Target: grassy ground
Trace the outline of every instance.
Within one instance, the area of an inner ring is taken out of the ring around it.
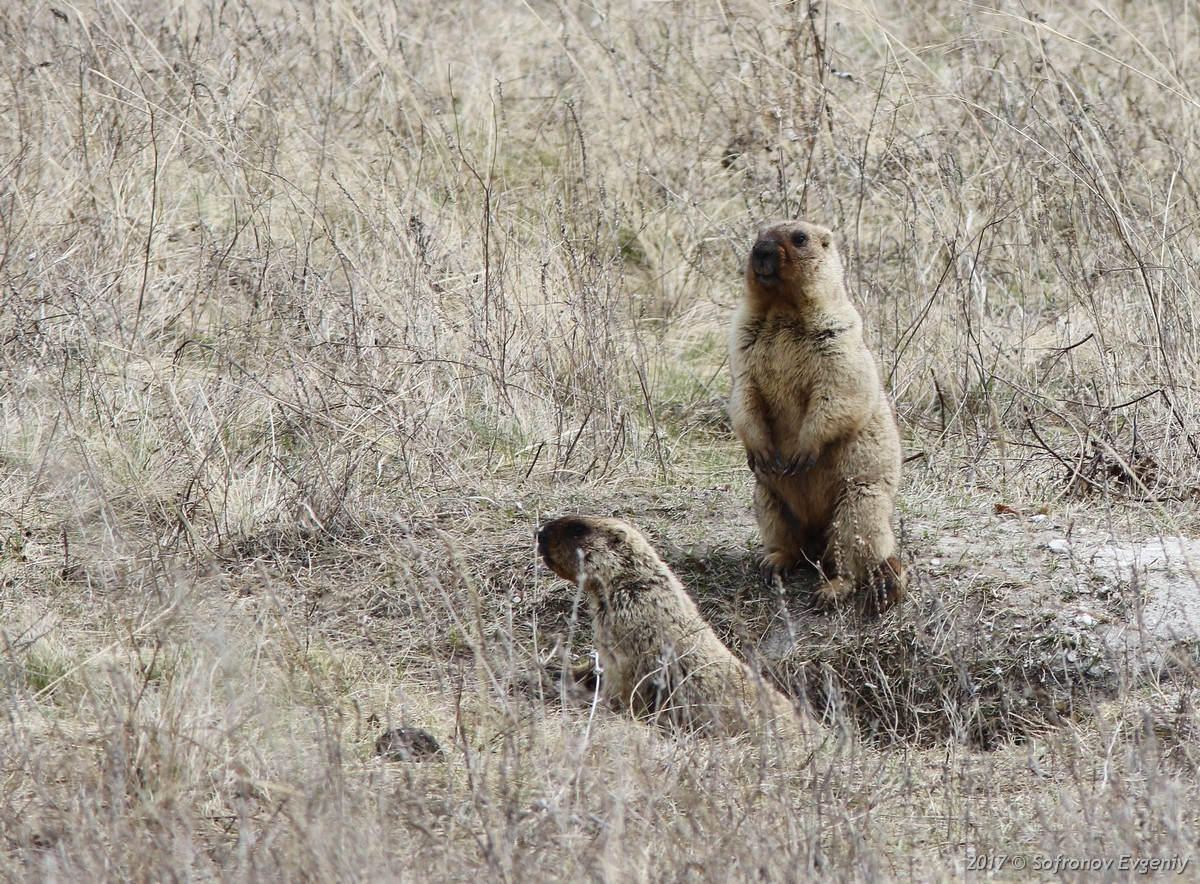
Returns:
[[[0,10],[0,729],[0,875],[6,879],[623,880],[948,880],[1039,875],[1125,881],[1143,860],[1200,860],[1199,616],[1181,602],[1200,593],[1200,388],[1200,180],[1200,9],[1193,2],[1071,5],[729,2],[393,4],[112,0],[53,5],[21,0]],[[876,623],[813,612],[801,578],[782,607],[758,586],[749,475],[725,419],[724,335],[755,226],[801,216],[838,230],[856,300],[897,405],[908,457],[899,523],[917,576],[910,603]],[[646,528],[723,636],[823,719],[829,737],[814,751],[665,735],[601,710],[565,705],[515,688],[541,657],[588,648],[576,594],[535,561],[532,533],[543,518],[576,510],[619,514]],[[398,724],[427,728],[445,748],[445,762],[395,763],[373,756],[375,736]],[[1155,540],[1172,554],[1151,568],[1138,556]]]

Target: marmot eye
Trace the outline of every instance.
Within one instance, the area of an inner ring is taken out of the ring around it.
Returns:
[[[808,239],[808,235],[802,231],[796,231],[791,235],[791,240],[794,246],[801,247],[807,243]]]

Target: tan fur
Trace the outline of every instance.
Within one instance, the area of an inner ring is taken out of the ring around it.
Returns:
[[[679,581],[642,534],[628,522],[613,518],[570,516],[547,522],[538,533],[538,549],[547,565],[561,578],[577,583],[586,593],[593,621],[593,637],[599,664],[599,688],[602,699],[612,708],[685,730],[713,730],[726,734],[741,733],[761,723],[794,728],[801,724],[789,700],[737,658],[717,637]]]
[[[895,417],[881,383],[876,363],[864,341],[860,316],[847,295],[842,263],[829,229],[798,221],[773,225],[760,233],[747,264],[745,297],[731,324],[730,353],[733,383],[730,408],[734,431],[743,443],[756,478],[755,506],[765,549],[763,573],[771,579],[804,562],[817,566],[824,575],[818,597],[828,605],[839,602],[858,590],[866,590],[860,599],[867,609],[887,608],[904,594],[906,579],[899,558],[891,520],[900,479],[901,446]]]

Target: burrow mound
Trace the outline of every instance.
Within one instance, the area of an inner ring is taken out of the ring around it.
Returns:
[[[815,576],[791,580],[782,599],[762,588],[753,557],[685,557],[674,564],[705,614],[734,649],[754,662],[829,723],[852,722],[871,741],[929,746],[949,740],[987,749],[1052,728],[1087,713],[1096,701],[1114,696],[1123,678],[1121,662],[1096,632],[1075,621],[1070,611],[1021,597],[1010,587],[978,584],[965,591],[959,586],[944,588],[915,572],[909,598],[882,617],[866,619],[849,610],[826,614],[811,607]],[[731,599],[727,586],[742,588]]]

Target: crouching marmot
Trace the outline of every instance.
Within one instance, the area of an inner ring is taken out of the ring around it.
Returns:
[[[732,323],[729,350],[733,381],[730,409],[734,431],[743,443],[756,480],[756,511],[765,549],[763,574],[770,579],[803,562],[821,570],[820,600],[835,604],[859,589],[865,591],[860,603],[869,611],[888,607],[904,594],[907,579],[898,557],[891,517],[900,479],[901,447],[895,416],[883,389],[875,360],[864,342],[861,318],[847,296],[843,267],[830,230],[796,220],[764,228],[753,246],[746,270],[746,293]]]
[[[644,536],[628,522],[613,518],[570,516],[548,522],[537,532],[538,548],[546,564],[560,577],[578,584],[586,593],[592,617],[600,696],[611,708],[685,730],[712,730],[725,734],[742,733],[760,723],[794,727],[801,723],[791,703],[732,653],[715,634],[681,584]]]

